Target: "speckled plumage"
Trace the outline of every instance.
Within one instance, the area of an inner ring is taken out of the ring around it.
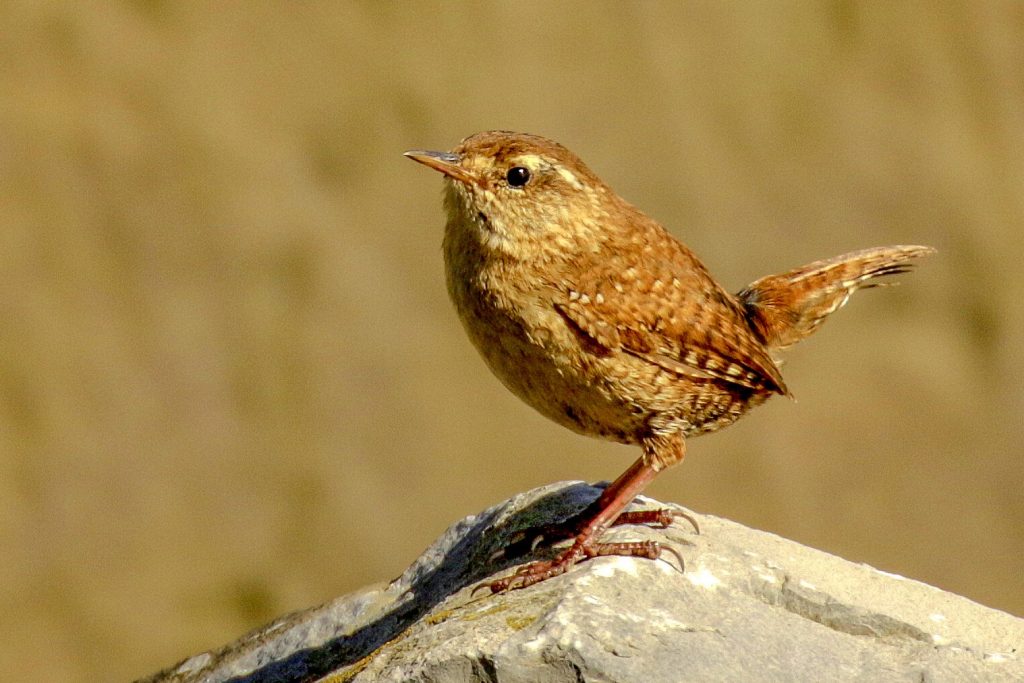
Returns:
[[[449,293],[470,338],[496,376],[516,395],[552,420],[581,433],[643,446],[644,455],[634,468],[648,477],[683,458],[685,438],[720,429],[775,393],[789,393],[771,353],[807,336],[856,289],[870,284],[872,278],[906,270],[908,261],[933,251],[928,247],[902,246],[865,250],[759,280],[735,296],[723,289],[691,251],[656,222],[618,196],[565,147],[539,136],[493,131],[470,136],[450,153],[412,151],[407,155],[446,174],[445,205],[448,216],[443,245]],[[638,477],[626,472],[607,497],[634,495]],[[530,180],[514,187],[508,171],[525,168]],[[610,524],[615,518],[608,510],[598,526]],[[584,538],[582,553],[598,543]],[[535,581],[513,581],[515,588]]]

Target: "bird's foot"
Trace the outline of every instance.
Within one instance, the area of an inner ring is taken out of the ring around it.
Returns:
[[[489,588],[492,594],[525,588],[565,573],[578,562],[597,557],[613,556],[639,557],[654,560],[660,558],[663,552],[668,552],[675,556],[679,563],[680,572],[684,569],[684,560],[678,551],[654,541],[595,543],[579,539],[560,555],[552,560],[543,560],[532,562],[521,567],[512,574],[497,580],[480,584],[473,591]]]
[[[493,562],[503,559],[516,559],[534,551],[539,547],[552,545],[559,542],[576,537],[581,533],[591,515],[588,508],[579,514],[560,523],[533,527],[518,532],[509,544],[495,552],[490,558]],[[677,519],[685,519],[694,529],[696,533],[700,533],[699,525],[691,515],[680,510],[664,508],[660,509],[622,512],[609,526],[634,525],[650,525],[667,529]]]
[[[612,522],[611,526],[628,525],[655,525],[661,528],[667,528],[677,519],[684,519],[692,525],[696,534],[700,535],[700,528],[695,518],[688,513],[680,510],[664,508],[660,509],[623,512]]]

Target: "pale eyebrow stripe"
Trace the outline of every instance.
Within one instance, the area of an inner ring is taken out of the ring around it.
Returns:
[[[514,163],[520,163],[525,166],[536,169],[546,166],[556,169],[559,176],[577,190],[582,190],[584,186],[580,180],[570,171],[566,168],[555,163],[539,155],[533,154],[527,154],[519,156],[515,159]]]
[[[558,170],[559,175],[567,182],[576,189],[579,190],[583,189],[583,185],[573,173],[564,167],[559,167]]]

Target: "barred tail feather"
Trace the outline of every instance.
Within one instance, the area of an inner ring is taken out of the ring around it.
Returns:
[[[820,261],[780,274],[761,278],[744,289],[737,295],[750,325],[767,347],[774,349],[781,349],[792,345],[813,333],[827,316],[845,304],[854,291],[860,289],[893,283],[878,282],[877,278],[905,273],[913,268],[913,260],[936,252],[932,247],[909,245],[897,245],[863,250]]]

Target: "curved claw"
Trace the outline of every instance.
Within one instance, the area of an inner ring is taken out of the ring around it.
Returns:
[[[484,588],[491,588],[493,584],[485,582],[477,585],[471,590],[470,597],[471,599],[475,596],[477,592]],[[494,592],[492,589],[492,593]]]
[[[699,526],[695,518],[687,512],[676,509],[670,511],[673,518],[682,518],[689,522],[693,527],[696,534],[700,536],[701,532]]]
[[[679,570],[680,574],[685,574],[685,562],[681,554],[676,549],[670,546],[661,545],[659,549],[663,552],[668,552],[675,556],[679,563]],[[656,558],[664,561],[675,569],[675,566],[666,560],[662,559],[660,555]]]

